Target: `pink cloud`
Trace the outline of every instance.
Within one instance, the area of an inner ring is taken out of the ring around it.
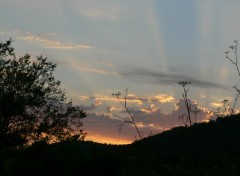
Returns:
[[[186,108],[183,100],[181,98],[176,104],[176,108],[172,110],[172,112],[167,114],[162,112],[156,105],[152,104],[148,107],[143,108],[139,110],[129,109],[133,115],[137,125],[143,136],[147,136],[158,133],[176,126],[180,126],[184,125],[178,117],[180,115],[186,113]],[[138,135],[134,127],[130,124],[125,124],[121,129],[121,133],[119,130],[123,122],[119,119],[115,118],[111,113],[110,109],[114,107],[109,107],[108,113],[100,113],[102,114],[94,113],[89,113],[87,118],[83,120],[84,127],[86,132],[90,132],[87,134],[90,141],[92,135],[94,136],[98,135],[99,139],[94,138],[94,140],[101,141],[101,136],[104,138],[109,137],[107,138],[115,139],[114,143],[124,140],[127,141],[134,141]],[[202,111],[197,114],[197,122],[207,121],[208,115],[206,109],[198,106],[196,101],[189,100],[191,103],[193,108],[197,107]],[[128,114],[122,114],[124,118],[128,118]],[[194,122],[194,114],[192,114],[192,118]]]

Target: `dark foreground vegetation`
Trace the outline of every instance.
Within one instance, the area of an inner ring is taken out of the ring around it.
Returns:
[[[240,176],[240,115],[235,115],[204,123],[196,124],[189,127],[178,127],[160,134],[152,136],[136,142],[130,145],[109,145],[83,141],[66,141],[49,145],[44,142],[38,142],[30,147],[19,149],[2,149],[0,153],[0,163],[1,175],[59,175],[81,175],[85,176],[100,175],[109,175],[113,176],[122,175],[141,175],[148,176],[161,175],[186,176],[191,175],[198,176]]]
[[[39,141],[63,141],[67,139],[75,138],[82,139],[85,134],[81,128],[82,124],[81,120],[86,117],[86,113],[78,106],[73,105],[72,101],[67,100],[66,93],[60,86],[61,82],[54,77],[54,72],[56,65],[43,56],[39,56],[34,59],[28,53],[20,57],[16,57],[11,39],[4,42],[0,42],[0,148],[6,148],[21,147]]]

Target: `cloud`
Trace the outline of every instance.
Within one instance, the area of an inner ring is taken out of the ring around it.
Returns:
[[[118,72],[114,71],[111,67],[107,66],[109,67],[102,69],[104,68],[97,68],[91,65],[82,63],[81,60],[72,58],[68,58],[67,60],[61,61],[56,61],[60,64],[64,66],[71,67],[71,69],[75,68],[74,69],[79,71],[80,69],[80,71],[94,73],[104,75],[117,77],[121,76]],[[100,64],[102,65],[97,65],[100,66],[104,66],[104,64]]]
[[[149,103],[154,102],[165,103],[174,102],[175,98],[166,94],[160,94],[153,97],[153,98],[141,96],[142,97],[138,96],[134,95],[135,94],[131,94],[129,95],[128,96],[127,101],[131,102],[131,103],[135,102],[141,105],[142,104],[147,102]]]
[[[145,113],[150,114],[159,110],[159,108],[155,105],[153,104],[152,103],[150,107],[142,108],[141,107],[141,111]]]
[[[119,76],[121,75],[113,71],[106,70],[93,68],[88,68],[84,67],[86,68],[83,67],[79,69],[83,70],[81,71],[84,71],[96,73],[104,75],[108,75]]]
[[[16,36],[24,34],[20,31],[18,30],[16,30],[10,31],[2,30],[1,32],[0,30],[0,35],[11,36]]]
[[[229,88],[223,85],[217,83],[201,80],[192,76],[188,75],[183,75],[176,72],[169,73],[167,72],[155,71],[139,68],[132,68],[128,70],[120,73],[123,76],[130,77],[139,80],[143,80],[147,82],[148,83],[157,84],[170,85],[174,85],[174,86],[180,81],[188,81],[192,82],[192,85],[195,86],[206,88],[217,88],[221,89],[228,90]]]
[[[88,19],[94,20],[115,21],[119,20],[120,18],[121,13],[122,9],[118,4],[117,7],[115,3],[102,1],[101,2],[97,1],[93,1],[79,2],[77,1],[70,5],[70,7],[73,12],[81,17],[84,17]]]
[[[163,129],[167,129],[171,128],[175,126],[183,125],[183,123],[178,119],[179,115],[184,114],[186,113],[186,109],[185,105],[184,100],[180,99],[176,104],[176,108],[170,113],[163,113],[160,108],[159,109],[156,105],[152,104],[148,107],[137,110],[133,112],[133,116],[135,117],[135,121],[143,123],[146,126],[152,126],[149,124],[156,124],[154,125],[160,127]],[[196,107],[202,111],[197,114],[197,121],[199,122],[206,121],[208,118],[207,114],[208,110],[202,107],[198,106],[196,101],[190,100],[189,101],[192,105],[192,110]],[[194,115],[192,112],[192,117],[194,117]]]
[[[139,105],[141,105],[145,102],[148,102],[149,100],[149,98],[145,97],[140,97],[133,94],[129,94],[127,97],[127,103],[135,103]],[[125,95],[123,95],[121,99],[122,99],[122,101],[126,100],[124,98]]]
[[[79,44],[66,43],[58,40],[50,39],[49,40],[49,36],[51,36],[55,34],[56,33],[51,33],[47,35],[36,35],[29,33],[28,33],[25,35],[16,37],[16,39],[30,42],[35,43],[47,48],[58,49],[66,50],[81,49],[90,49],[95,48],[89,45]]]
[[[230,97],[226,96],[222,98],[216,97],[212,97],[213,100],[214,98],[213,102],[210,103],[210,106],[217,107],[223,107],[225,105],[229,105],[229,103],[234,101],[233,97]]]
[[[10,36],[19,40],[25,41],[37,44],[42,46],[42,47],[54,49],[68,50],[85,49],[92,49],[96,47],[94,47],[90,45],[75,43],[64,42],[60,40],[55,39],[53,38],[57,38],[57,33],[51,32],[44,33],[38,34],[34,34],[30,32],[23,32],[19,30],[15,30],[11,31],[7,31],[9,32],[4,31],[0,31],[0,35]]]
[[[115,98],[117,97],[112,96],[108,96],[97,94],[93,94],[93,97],[91,97],[97,100],[108,101],[117,102],[119,101]]]
[[[0,30],[0,35],[8,35],[8,33],[1,31]]]
[[[166,94],[161,94],[156,96],[151,100],[156,100],[161,103],[163,103],[174,102],[175,100],[176,99],[172,96],[170,96]]]
[[[107,113],[119,111],[123,110],[121,109],[123,108],[113,106],[107,106],[106,109],[107,109]]]
[[[216,108],[221,107],[223,106],[223,102],[212,102],[210,105],[214,107],[218,107]]]
[[[111,12],[107,11],[108,10],[92,9],[81,9],[83,10],[79,10],[79,13],[84,16],[95,19],[98,19],[111,20],[115,21],[119,18]]]
[[[175,98],[172,96],[165,94],[160,94],[153,97],[138,96],[133,94],[128,94],[127,99],[127,103],[134,103],[138,105],[141,105],[145,103],[159,102],[160,103],[170,103],[175,102]],[[107,96],[98,94],[94,94],[93,97],[94,98],[97,100],[107,101],[118,102],[120,101],[114,96]],[[123,94],[119,96],[120,99],[123,103],[125,100],[125,94]]]
[[[202,94],[198,96],[201,98],[207,98],[207,96]]]
[[[108,138],[108,142],[117,144],[118,143],[122,143],[121,141],[125,141],[124,143],[129,143],[133,140],[133,136],[129,135],[129,134],[133,134],[134,136],[134,129],[130,126],[126,127],[127,130],[122,133],[119,132],[119,126],[121,125],[121,121],[114,119],[112,119],[110,115],[106,114],[89,113],[87,117],[88,118],[86,118],[82,120],[84,125],[83,126],[84,129],[87,133],[87,140],[94,140],[99,142],[103,141],[106,142],[105,139]],[[130,132],[128,135],[127,132]]]
[[[103,102],[96,100],[94,101],[92,102],[94,103],[90,103],[92,104],[88,106],[82,105],[81,104],[81,108],[88,113],[88,112],[92,112],[92,111],[97,109],[95,108],[99,106],[103,104],[101,103]]]
[[[97,99],[95,100],[107,101],[114,102],[118,102],[120,101],[116,98],[118,97],[113,96],[109,96],[97,94],[94,94],[92,98]],[[147,98],[143,97],[138,97],[134,95],[128,95],[127,102],[128,103],[135,103],[139,105],[143,104],[144,101],[147,101]],[[120,99],[123,103],[125,101],[124,96],[120,97]]]
[[[140,131],[146,136],[152,134],[159,133],[165,130],[170,129],[173,127],[183,125],[182,121],[178,117],[182,114],[186,113],[186,109],[185,105],[184,100],[180,99],[176,104],[176,108],[172,110],[172,112],[167,114],[163,113],[155,104],[151,104],[150,106],[141,108],[142,109],[138,110],[134,108],[130,110]],[[138,135],[133,125],[129,124],[125,124],[122,128],[121,132],[118,131],[123,123],[120,119],[115,117],[111,114],[113,110],[109,110],[107,114],[105,113],[89,113],[87,117],[83,121],[85,131],[88,132],[88,138],[93,140],[92,136],[98,135],[98,139],[93,139],[101,142],[102,138],[108,137],[112,139],[115,139],[114,142],[108,141],[111,143],[115,143],[119,142],[123,140],[128,141],[134,141],[136,136]],[[193,108],[197,107],[202,111],[197,114],[197,122],[203,122],[209,119],[208,115],[208,111],[206,108],[198,106],[196,101],[189,100],[191,103]],[[192,114],[193,120],[195,115]],[[126,116],[122,116],[128,118],[127,113]],[[110,109],[115,107],[109,107]]]
[[[83,101],[84,101],[91,99],[87,96],[79,96],[79,98]]]

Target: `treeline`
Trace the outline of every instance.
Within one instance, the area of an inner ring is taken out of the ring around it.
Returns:
[[[22,149],[10,149],[2,150],[0,156],[2,175],[82,175],[86,176],[95,175],[136,175],[141,176],[168,175],[177,176],[175,175],[194,176],[236,176],[240,175],[240,143],[239,139],[240,133],[240,115],[235,115],[204,123],[196,124],[189,127],[178,127],[154,136],[146,138],[129,145],[109,145],[83,141],[67,141],[50,145],[43,142],[36,143],[30,147]]]

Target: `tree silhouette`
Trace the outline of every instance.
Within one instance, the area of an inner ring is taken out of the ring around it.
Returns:
[[[74,135],[81,137],[83,133],[81,129],[82,124],[81,119],[86,116],[85,112],[78,106],[73,106],[72,101],[66,102],[65,92],[60,87],[60,81],[55,79],[53,73],[56,67],[56,65],[43,56],[40,56],[35,59],[31,59],[30,55],[26,54],[19,58],[15,58],[14,49],[11,45],[12,41],[11,39],[4,42],[0,42],[0,146],[10,147],[11,146],[20,146],[41,140],[52,141],[61,141],[70,138]]]

